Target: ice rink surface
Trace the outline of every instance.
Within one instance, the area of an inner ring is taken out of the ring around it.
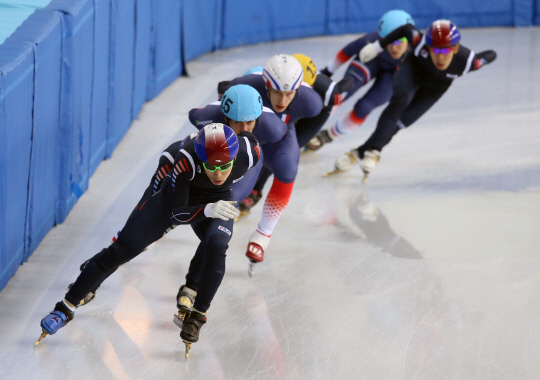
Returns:
[[[102,163],[65,223],[54,228],[0,294],[0,379],[540,379],[540,48],[540,29],[463,29],[462,44],[476,51],[495,49],[499,57],[494,63],[457,80],[439,102],[413,126],[400,132],[382,153],[381,161],[364,187],[360,169],[327,178],[321,175],[332,168],[335,157],[363,142],[373,130],[382,108],[375,110],[360,129],[315,153],[303,154],[292,198],[275,230],[263,264],[258,264],[253,278],[248,279],[245,251],[249,237],[256,227],[262,210],[262,201],[247,218],[238,222],[228,252],[227,273],[212,305],[199,342],[193,345],[188,360],[184,361],[184,346],[172,318],[176,310],[175,298],[198,242],[190,227],[182,225],[118,271],[101,286],[93,303],[77,310],[75,319],[54,336],[47,336],[38,347],[33,347],[41,332],[39,324],[79,273],[79,264],[110,244],[111,237],[120,229],[151,178],[162,149],[196,129],[187,123],[187,111],[216,100],[216,82],[238,76],[277,53],[305,53],[321,68],[354,36],[309,38],[233,49],[204,55],[187,65],[191,77],[179,79],[147,105],[110,159]],[[347,102],[330,121],[351,109],[354,100]]]

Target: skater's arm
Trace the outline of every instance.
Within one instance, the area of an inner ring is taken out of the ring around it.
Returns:
[[[159,191],[165,178],[167,174],[173,166],[174,162],[174,158],[180,147],[183,143],[183,141],[177,141],[164,150],[159,160],[158,166],[152,178],[150,185],[152,189],[152,195]]]
[[[366,35],[362,37],[357,39],[348,44],[342,49],[338,52],[332,61],[326,67],[321,70],[321,73],[330,76],[341,66],[348,61],[351,57],[356,56],[361,49],[370,41],[366,39]]]
[[[194,177],[195,171],[193,157],[181,149],[177,154],[171,171],[168,173],[166,181],[171,183],[165,186],[167,206],[171,223],[174,225],[195,223],[202,220],[207,217],[204,214],[205,204],[193,206],[188,206],[190,183]]]
[[[491,50],[488,50],[475,54],[473,63],[471,66],[469,71],[475,71],[479,69],[483,66],[488,64],[492,62],[496,59],[497,55],[495,51]]]
[[[245,148],[239,151],[239,155],[241,155],[242,159],[245,159],[247,164],[247,170],[255,166],[258,162],[260,158],[261,154],[261,149],[257,139],[254,134],[245,131],[238,134],[239,140],[243,140],[243,143],[246,143]]]

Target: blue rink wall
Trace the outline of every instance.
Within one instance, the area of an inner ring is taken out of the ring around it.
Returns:
[[[32,9],[32,0],[12,5],[0,4],[0,28],[11,25],[25,11],[29,16],[0,46],[0,290],[28,258],[52,227],[63,222],[78,199],[87,190],[89,179],[103,159],[109,158],[146,101],[153,98],[185,71],[185,62],[210,51],[242,45],[299,37],[367,32],[375,29],[379,18],[385,11],[395,8],[405,9],[413,16],[419,28],[424,29],[436,18],[449,18],[462,27],[527,26],[540,24],[540,0],[455,0],[451,2],[440,0],[383,1],[316,0],[53,0],[43,9]]]

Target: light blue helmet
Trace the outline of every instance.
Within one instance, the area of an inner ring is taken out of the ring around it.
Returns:
[[[251,68],[242,75],[245,76],[251,74],[262,74],[264,68],[262,67],[264,66],[258,66]]]
[[[252,86],[240,84],[241,85],[235,85],[229,88],[224,94],[221,100],[221,109],[224,115],[233,120],[238,121],[251,121],[257,119],[262,113],[263,103],[260,95]]]
[[[407,23],[415,25],[414,21],[410,15],[406,12],[402,10],[390,10],[384,14],[381,18],[379,22],[378,28],[378,32],[379,36],[383,38],[385,37],[394,30]]]

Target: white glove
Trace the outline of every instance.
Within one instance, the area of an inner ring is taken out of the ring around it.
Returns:
[[[234,201],[228,201],[220,200],[215,203],[210,203],[205,206],[204,212],[205,216],[213,218],[218,218],[226,221],[230,219],[233,219],[238,216],[238,210],[234,206],[238,202]]]
[[[375,58],[377,55],[383,51],[382,47],[380,45],[379,41],[377,41],[373,43],[369,43],[363,47],[360,51],[359,55],[360,59],[361,62],[364,63],[368,62]]]

